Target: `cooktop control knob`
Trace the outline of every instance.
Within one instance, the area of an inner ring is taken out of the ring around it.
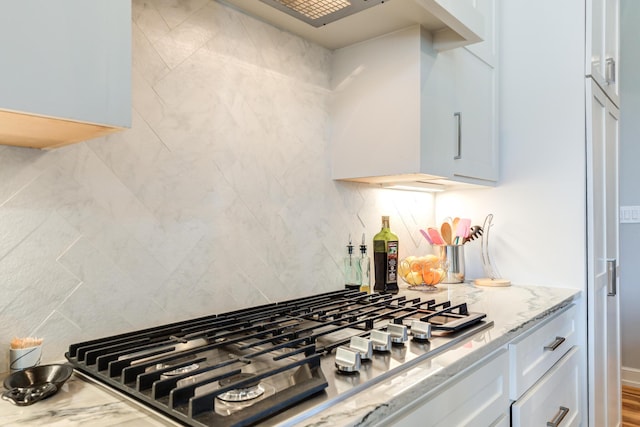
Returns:
[[[352,349],[358,351],[361,360],[367,360],[371,359],[373,350],[372,340],[357,336],[351,338],[349,346]]]
[[[411,334],[415,339],[420,340],[427,340],[431,338],[431,323],[415,320],[413,320],[411,324]]]
[[[387,331],[391,336],[391,340],[393,344],[402,344],[408,340],[407,326],[399,324],[389,323],[387,326]]]
[[[335,365],[339,372],[350,373],[359,371],[361,365],[361,361],[360,354],[357,350],[346,347],[338,347],[336,350]]]
[[[372,330],[370,334],[370,338],[372,342],[373,350],[378,351],[390,351],[392,343],[391,342],[391,335],[390,333],[378,330]]]

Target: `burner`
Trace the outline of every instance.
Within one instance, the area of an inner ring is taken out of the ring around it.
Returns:
[[[193,362],[193,364],[178,368],[170,371],[164,372],[161,376],[162,379],[165,379],[180,375],[191,372],[199,368],[199,364]],[[158,369],[163,369],[168,367],[171,365],[161,364],[157,364],[156,367]]]
[[[251,400],[261,396],[265,391],[257,379],[255,382],[250,383],[243,387],[225,392],[217,396],[220,400],[228,402],[242,402]],[[235,382],[248,379],[256,375],[249,373],[241,373],[221,380],[220,379],[219,384],[221,387],[225,387]]]
[[[457,304],[423,297],[411,291],[399,296],[360,293],[356,291],[340,290],[187,320],[70,345],[65,356],[76,369],[155,411],[193,427],[229,427],[261,424],[278,425],[291,424],[383,381],[401,379],[416,364],[425,360],[427,369],[432,369],[430,358],[463,344],[481,332],[493,326],[493,322],[484,320],[486,314],[470,312],[466,303]],[[371,359],[361,364],[359,374],[351,375],[336,373],[337,353],[345,357],[349,368],[353,351],[346,354],[340,348],[351,348],[362,359]]]

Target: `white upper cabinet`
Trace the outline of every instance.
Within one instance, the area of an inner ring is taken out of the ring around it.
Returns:
[[[588,0],[587,5],[587,20],[586,24],[587,34],[587,54],[586,75],[593,78],[615,104],[619,106],[618,70],[619,60],[619,24],[620,0]]]
[[[332,109],[332,170],[334,179],[384,184],[405,183],[420,185],[425,182],[446,187],[462,185],[494,185],[498,178],[497,83],[496,17],[493,0],[476,2],[485,19],[486,41],[468,47],[439,51],[434,47],[432,34],[418,25],[335,51],[332,78],[334,94]]]
[[[0,37],[3,41],[0,72],[0,144],[45,148],[55,147],[96,137],[131,125],[131,4],[129,0],[60,0],[56,1],[36,0],[4,1],[0,18]]]

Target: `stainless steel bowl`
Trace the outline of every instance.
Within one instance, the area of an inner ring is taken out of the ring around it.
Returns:
[[[14,373],[5,378],[3,385],[7,390],[2,394],[2,398],[9,401],[14,404],[21,406],[29,405],[55,394],[70,377],[73,373],[73,369],[70,365],[62,364],[52,364],[50,365],[42,365],[28,368]]]

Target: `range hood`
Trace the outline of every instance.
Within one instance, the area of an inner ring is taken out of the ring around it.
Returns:
[[[484,24],[482,15],[466,2],[459,0],[220,0],[259,19],[332,50],[347,46],[417,24],[432,33],[434,49],[442,51],[455,48],[482,41]]]

